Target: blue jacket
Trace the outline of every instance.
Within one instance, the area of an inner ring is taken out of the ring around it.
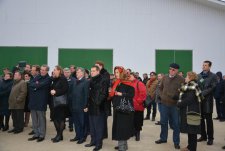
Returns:
[[[29,88],[29,93],[30,97],[28,106],[30,110],[42,111],[46,111],[47,109],[47,105],[48,101],[50,98],[50,89],[51,79],[48,74],[45,76],[43,76],[39,75],[34,78],[30,81]]]
[[[70,102],[69,103],[70,108],[71,112],[83,112],[83,109],[86,108],[88,100],[89,92],[89,81],[83,77],[81,80],[75,80],[72,85],[71,90],[72,98]]]

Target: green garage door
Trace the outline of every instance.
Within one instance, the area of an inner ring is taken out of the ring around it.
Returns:
[[[113,63],[113,50],[111,49],[70,49],[60,48],[59,51],[59,62],[57,63],[63,67],[68,67],[73,64],[74,65],[77,67],[82,67],[88,69],[89,69],[94,65],[97,60],[100,60],[104,62],[105,66],[105,67],[108,71],[108,72],[112,73]]]
[[[180,71],[183,71],[185,75],[187,73],[185,72],[192,71],[192,50],[156,50],[156,72],[159,73],[163,73],[167,74],[168,73],[169,65],[170,64],[174,62],[180,65]]]
[[[37,64],[41,65],[43,64],[47,64],[47,52],[48,48],[46,47],[11,47],[3,46],[5,47],[0,47],[0,69],[7,67],[11,69],[18,64],[19,61],[25,61],[30,64]],[[2,75],[2,71],[1,69],[1,73]]]

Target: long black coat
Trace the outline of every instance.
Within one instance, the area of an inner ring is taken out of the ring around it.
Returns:
[[[57,78],[53,78],[53,81],[51,86],[51,90],[55,89],[54,90],[56,91],[55,96],[59,96],[67,94],[69,86],[68,85],[67,79],[62,75],[63,76],[61,76]]]
[[[31,110],[42,111],[46,111],[47,109],[47,105],[49,98],[50,91],[51,79],[48,74],[45,76],[43,76],[39,75],[32,79],[29,84],[29,99],[28,108]]]
[[[201,72],[198,76],[198,84],[202,92],[202,94],[204,98],[204,100],[202,100],[201,106],[201,110],[202,114],[211,113],[213,113],[213,93],[216,87],[217,81],[217,77],[214,73],[210,72],[208,72],[207,76],[203,78]]]
[[[106,101],[108,94],[108,86],[106,82],[107,81],[103,79],[102,75],[97,75],[96,77],[92,77],[90,81],[90,88],[89,99],[88,106],[89,114],[92,115],[98,115],[105,112],[105,102],[103,101]]]
[[[84,112],[83,110],[85,109],[88,101],[89,91],[89,81],[83,77],[81,80],[75,80],[73,83],[71,89],[72,87],[72,98],[70,104],[71,104],[70,107],[70,111],[73,112]]]
[[[180,108],[180,132],[183,133],[196,134],[200,134],[201,132],[201,128],[200,124],[199,126],[188,125],[187,122],[187,110],[188,112],[193,111],[199,113],[200,113],[200,104],[199,104],[197,96],[195,95],[195,91],[193,90],[188,90],[190,91],[185,91],[183,95],[182,94],[181,102],[178,102],[177,106]]]
[[[133,87],[124,84],[120,84],[117,88],[118,93],[119,92],[122,92],[123,95],[121,96],[114,96],[112,100],[114,110],[113,119],[112,137],[113,140],[127,140],[134,135],[134,115],[133,113],[129,114],[119,112],[115,110],[115,107],[119,105],[121,99],[125,97],[125,99],[129,100],[132,105],[133,105],[133,99],[135,91]]]
[[[106,115],[110,116],[111,114],[111,103],[108,99],[107,101],[108,95],[108,93],[109,95],[108,90],[110,86],[110,75],[107,70],[103,68],[102,70],[101,68],[100,74],[101,74],[105,84],[106,84],[106,89],[103,90],[105,90],[104,94],[105,92],[107,95],[105,99],[104,100],[104,111],[106,114]]]
[[[0,115],[9,115],[9,105],[8,101],[11,89],[12,89],[13,81],[14,80],[4,80],[4,78],[0,84]]]

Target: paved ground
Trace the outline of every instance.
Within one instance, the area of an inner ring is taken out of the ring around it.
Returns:
[[[27,135],[31,130],[31,122],[29,127],[25,128],[24,132],[19,134],[10,134],[6,132],[0,132],[0,151],[76,151],[74,150],[81,151],[92,151],[93,148],[87,148],[83,145],[90,142],[90,137],[88,137],[86,143],[79,145],[73,142],[68,141],[75,136],[74,132],[69,132],[67,127],[64,133],[64,141],[54,144],[51,142],[51,138],[55,136],[55,130],[52,122],[49,121],[49,112],[47,112],[47,133],[45,141],[38,143],[36,141],[30,142],[26,141],[30,136]],[[144,125],[143,130],[141,133],[141,142],[136,142],[133,137],[128,141],[129,149],[131,151],[173,151],[175,150],[173,146],[172,137],[172,132],[170,129],[169,132],[168,143],[160,145],[155,144],[155,140],[159,138],[160,126],[156,126],[153,121],[147,120],[149,121],[144,121]],[[215,133],[215,140],[213,146],[206,146],[206,142],[198,143],[198,151],[222,151],[221,146],[225,145],[225,122],[214,121]],[[118,143],[111,140],[112,117],[110,117],[108,121],[109,129],[109,139],[104,140],[103,147],[102,151],[114,151],[114,146]],[[181,147],[185,147],[187,143],[187,137],[185,134],[181,134]],[[159,120],[159,117],[155,118]]]

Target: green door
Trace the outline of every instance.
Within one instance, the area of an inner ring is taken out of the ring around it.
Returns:
[[[187,71],[192,71],[192,50],[156,50],[156,72],[158,73],[162,73],[166,74],[168,73],[169,65],[172,63],[176,63],[180,65],[180,69],[179,70],[184,72],[185,75]]]
[[[82,67],[90,70],[90,68],[94,65],[97,60],[103,61],[105,65],[105,69],[107,69],[109,73],[112,73],[113,63],[113,50],[111,49],[70,49],[60,48],[59,51],[59,62],[57,63],[63,67],[68,67],[73,64],[74,65],[77,67]]]

